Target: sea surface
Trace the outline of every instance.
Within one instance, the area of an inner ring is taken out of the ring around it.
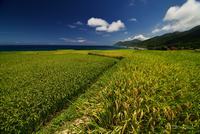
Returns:
[[[86,46],[80,45],[82,46],[75,45],[71,46],[73,45],[0,45],[0,51],[40,51],[57,50],[64,50],[68,49],[77,50],[110,50],[121,49],[121,47],[111,46]]]

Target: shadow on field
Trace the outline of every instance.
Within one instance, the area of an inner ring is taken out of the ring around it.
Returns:
[[[121,56],[115,55],[110,55],[99,53],[93,52],[89,52],[88,55],[92,55],[105,57],[114,58],[120,60],[121,60],[125,57]]]

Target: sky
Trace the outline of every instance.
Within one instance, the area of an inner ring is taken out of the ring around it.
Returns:
[[[182,31],[187,30],[197,25],[200,25],[200,0],[0,0],[0,44],[57,44],[80,45],[111,45],[118,41],[136,39],[145,40],[152,37],[166,33],[176,31]]]

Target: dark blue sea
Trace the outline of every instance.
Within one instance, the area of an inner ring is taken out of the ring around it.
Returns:
[[[72,45],[74,46],[70,45],[0,45],[0,51],[40,51],[57,50],[63,50],[67,49],[78,50],[108,50],[121,49],[120,47],[112,46],[84,46]]]

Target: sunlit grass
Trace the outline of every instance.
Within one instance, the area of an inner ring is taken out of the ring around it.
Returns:
[[[91,90],[99,90],[96,96],[81,104],[83,117],[87,117],[91,120],[80,125],[77,125],[72,122],[73,129],[68,129],[71,127],[66,126],[67,130],[73,130],[73,132],[96,133],[178,133],[198,133],[200,129],[199,127],[200,121],[199,109],[200,109],[200,54],[190,51],[130,51],[121,62],[117,64],[115,70],[111,76],[104,76],[104,79],[93,85]]]

